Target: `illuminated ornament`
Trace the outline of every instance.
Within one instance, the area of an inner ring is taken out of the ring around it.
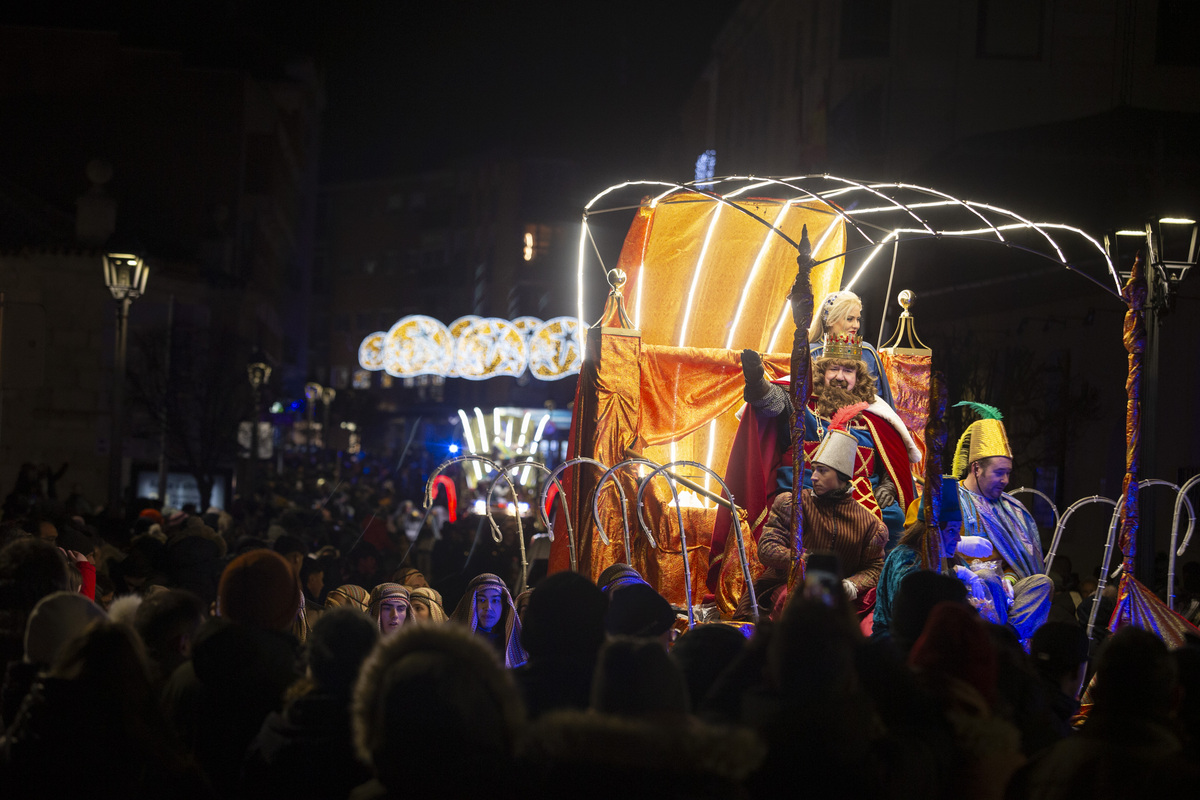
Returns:
[[[579,372],[582,362],[578,341],[578,322],[575,318],[563,316],[554,318],[543,323],[534,330],[529,343],[529,370],[534,377],[540,380],[554,380]]]
[[[517,376],[526,370],[527,358],[524,337],[510,322],[496,318],[488,318],[477,321],[456,338],[454,353],[453,370],[460,377],[472,380],[481,380],[498,376]]]
[[[358,357],[359,363],[365,370],[377,371],[384,369],[384,341],[387,335],[385,332],[375,332],[367,336],[360,345]]]
[[[454,343],[453,348],[457,351],[457,342],[460,339],[473,328],[476,323],[483,319],[476,315],[466,315],[457,319],[450,323],[447,327]],[[452,358],[448,369],[446,373],[446,377],[461,377],[457,371],[452,350]]]
[[[452,362],[453,354],[453,339],[444,325],[430,316],[410,316],[402,319],[391,327],[385,338],[384,353],[384,370],[393,377],[408,377],[427,374],[445,375]]]
[[[528,338],[534,331],[537,327],[543,324],[541,320],[535,317],[529,316],[522,316],[511,321],[512,326]]]
[[[578,323],[574,317],[558,317],[544,322],[528,315],[511,321],[466,314],[447,325],[426,316],[408,316],[401,319],[388,331],[369,334],[359,346],[359,364],[363,371],[385,371],[383,385],[386,389],[392,377],[410,379],[424,374],[480,380],[498,376],[520,376],[527,368],[538,380],[557,380],[578,373],[582,365]]]

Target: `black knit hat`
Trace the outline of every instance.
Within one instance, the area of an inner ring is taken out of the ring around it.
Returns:
[[[380,638],[376,623],[364,614],[352,608],[342,607],[329,610],[321,614],[308,636],[307,643],[309,667],[314,680],[320,688],[328,692],[348,694],[352,689],[362,664]]]
[[[606,630],[611,635],[620,635],[638,637],[656,637],[667,631],[675,622],[676,614],[667,600],[646,583],[633,583],[615,590],[611,595],[605,621]]]

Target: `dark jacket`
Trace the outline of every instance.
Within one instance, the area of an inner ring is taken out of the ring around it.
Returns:
[[[284,692],[299,676],[296,669],[298,643],[290,634],[259,629],[217,618],[206,623],[197,636],[191,660],[181,665],[171,677],[163,691],[163,707],[183,741],[209,776],[219,793],[227,796],[236,784],[247,747],[259,731],[267,715],[282,708]]]
[[[349,706],[350,696],[314,691],[293,700],[283,711],[269,714],[247,752],[241,784],[241,794],[246,797],[275,798],[282,800],[333,800],[347,797],[355,787],[371,778],[371,771],[356,758],[352,742]]]

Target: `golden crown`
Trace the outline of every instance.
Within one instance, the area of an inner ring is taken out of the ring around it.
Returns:
[[[862,360],[862,337],[852,331],[839,334],[826,334],[823,338],[823,349],[821,358],[834,358],[858,360]]]

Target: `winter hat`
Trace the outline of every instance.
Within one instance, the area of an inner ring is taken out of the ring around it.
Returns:
[[[995,705],[997,694],[996,684],[998,671],[996,653],[985,625],[974,610],[962,603],[943,602],[934,607],[920,637],[914,645],[908,659],[910,666],[956,678],[972,685],[991,706]]]
[[[59,591],[45,597],[36,604],[27,621],[25,636],[25,662],[36,665],[50,665],[63,645],[75,638],[94,620],[107,618],[105,611],[83,595],[75,592]]]
[[[324,691],[349,694],[362,664],[380,638],[375,622],[355,609],[344,607],[323,613],[312,628],[307,640],[309,669],[316,684]]]
[[[597,585],[606,595],[610,595],[613,590],[635,583],[646,583],[641,575],[630,565],[618,562],[608,567],[602,571],[597,581]]]
[[[934,606],[946,600],[966,605],[966,589],[962,582],[956,578],[928,570],[917,570],[904,577],[901,581],[893,601],[892,616],[890,631],[895,642],[903,649],[911,647],[921,634]]]
[[[605,598],[597,586],[577,572],[563,571],[549,576],[542,580],[531,594],[522,624],[521,640],[527,652],[535,658],[559,654],[594,658],[605,639]]]
[[[611,595],[605,621],[605,626],[609,634],[639,637],[655,637],[664,633],[675,623],[676,615],[667,600],[646,583],[634,583],[617,590]]]
[[[237,557],[227,565],[221,576],[218,589],[217,615],[237,622],[268,630],[287,630],[297,615],[300,599],[300,590],[297,578],[291,567],[283,557],[265,548],[259,548]]]
[[[162,514],[157,510],[153,508],[144,508],[139,514],[139,518],[146,518],[151,520],[155,524],[162,525],[165,521]]]
[[[1032,638],[1030,653],[1036,669],[1042,674],[1052,679],[1073,672],[1088,659],[1089,640],[1083,628],[1074,622],[1048,622],[1036,630]]]

